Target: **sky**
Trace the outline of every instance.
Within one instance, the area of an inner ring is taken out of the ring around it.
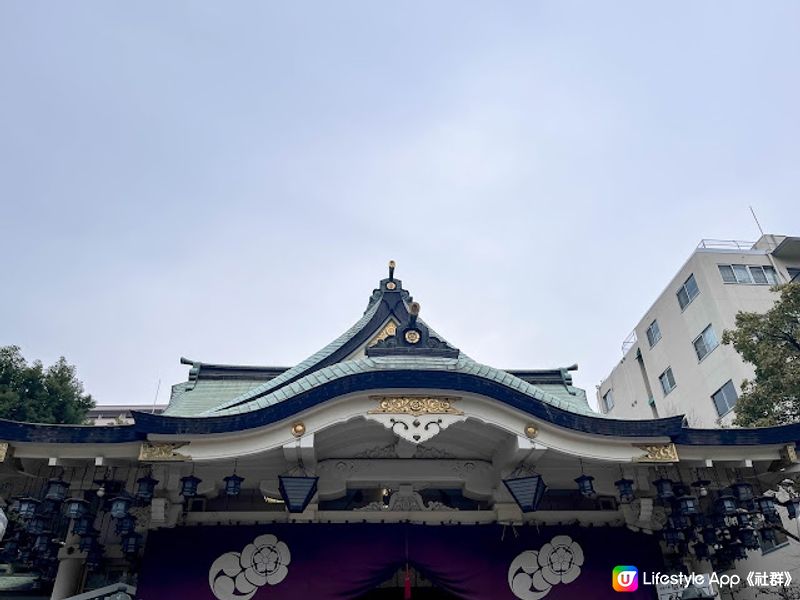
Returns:
[[[391,258],[397,261],[396,275],[422,306],[421,316],[448,340],[478,361],[502,368],[544,368],[580,364],[574,380],[590,394],[621,357],[620,344],[702,238],[754,240],[759,236],[750,205],[767,232],[800,234],[800,5],[792,1],[467,2],[51,2],[2,0],[0,15],[0,345],[18,344],[27,358],[52,362],[62,355],[75,364],[88,392],[101,404],[166,403],[171,385],[187,378],[180,356],[207,362],[291,366],[325,345],[357,321]]]

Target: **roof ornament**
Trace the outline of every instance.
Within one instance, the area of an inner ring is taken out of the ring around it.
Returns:
[[[420,303],[411,301],[407,306],[405,322],[396,328],[395,333],[380,340],[365,350],[368,356],[422,355],[449,358],[457,358],[461,351],[451,346],[445,341],[431,335],[427,325],[418,319],[420,311]],[[390,281],[387,286],[393,283]],[[405,307],[405,303],[400,304]]]
[[[396,264],[394,260],[390,260],[388,264],[389,268],[389,280],[393,282],[394,276],[394,272],[396,265]]]

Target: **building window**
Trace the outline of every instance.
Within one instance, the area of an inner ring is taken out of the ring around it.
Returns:
[[[612,390],[609,390],[602,396],[603,412],[606,413],[610,411],[614,406],[614,402]]]
[[[671,367],[668,367],[659,377],[660,383],[665,396],[671,392],[676,386],[676,384],[673,373]]]
[[[685,309],[699,293],[699,289],[692,273],[678,291],[677,296],[681,310]]]
[[[787,270],[790,282],[800,282],[800,268],[796,268],[788,267]]]
[[[714,331],[712,325],[708,325],[698,337],[693,342],[694,347],[699,361],[702,360],[713,350],[718,346],[718,341]]]
[[[649,344],[651,348],[661,339],[661,334],[659,326],[657,320],[654,320],[649,326],[646,333]]]
[[[729,380],[718,390],[711,396],[719,416],[722,416],[731,410],[735,405],[739,397],[731,380]]]
[[[768,285],[774,285],[778,283],[776,273],[773,267],[766,265],[751,265],[734,264],[730,265],[718,265],[719,270],[723,280],[726,283]]]

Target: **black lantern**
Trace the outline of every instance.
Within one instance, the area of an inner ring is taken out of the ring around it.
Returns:
[[[85,535],[90,529],[94,520],[88,516],[84,516],[74,521],[72,529],[72,533],[76,535]]]
[[[615,481],[614,485],[616,486],[619,494],[620,503],[631,503],[635,498],[635,494],[633,488],[634,481],[623,477],[622,479]]]
[[[768,527],[764,527],[760,531],[762,542],[768,545],[775,545],[777,542],[777,536],[774,528]]]
[[[93,529],[88,531],[80,536],[79,545],[79,550],[85,552],[91,551],[98,543],[99,532]]]
[[[737,511],[737,507],[734,495],[723,493],[716,499],[715,504],[717,511],[722,515],[734,515]]]
[[[713,526],[708,526],[703,529],[701,533],[702,537],[704,543],[711,546],[718,545],[719,541],[716,530]]]
[[[279,491],[286,505],[287,509],[290,513],[302,513],[307,507],[317,490],[318,477],[314,476],[285,476],[281,475],[279,478]]]
[[[692,526],[689,518],[678,512],[673,512],[669,518],[668,517],[668,522],[671,527],[675,529],[682,530],[688,529]]]
[[[3,546],[3,551],[9,562],[13,562],[13,561],[17,554],[19,547],[19,539],[16,535],[6,540]]]
[[[160,481],[149,475],[137,479],[136,486],[135,496],[136,500],[146,503],[150,502],[154,498],[155,487]]]
[[[769,515],[777,514],[777,509],[774,497],[770,496],[763,495],[755,499],[757,510],[761,513],[766,517]]]
[[[125,516],[117,520],[115,524],[116,533],[119,535],[126,535],[134,532],[136,524],[136,518],[130,514],[126,514]]]
[[[678,498],[677,500],[679,512],[685,516],[692,516],[697,514],[700,512],[698,499],[693,496],[686,495]]]
[[[786,509],[788,513],[788,518],[792,520],[796,519],[800,513],[800,497],[791,498],[782,504]]]
[[[730,545],[730,549],[732,553],[735,560],[747,560],[747,549],[742,543],[736,542]]]
[[[191,498],[197,496],[198,487],[202,480],[194,475],[191,475],[180,478],[181,486],[180,495],[184,496],[184,498]]]
[[[89,570],[94,570],[101,566],[104,551],[104,547],[100,543],[95,543],[87,552],[85,564]]]
[[[29,519],[35,516],[41,500],[31,497],[20,498],[18,505],[18,510],[19,514],[22,519]]]
[[[699,542],[693,546],[694,552],[698,560],[704,560],[709,558],[710,554],[709,548],[707,544]]]
[[[26,528],[27,532],[33,535],[37,535],[41,534],[48,528],[50,523],[49,520],[42,516],[37,515],[29,521]]]
[[[32,547],[32,551],[37,554],[45,553],[48,549],[50,545],[51,536],[51,532],[42,532],[36,536]]]
[[[110,513],[113,518],[120,519],[127,515],[130,508],[133,502],[133,498],[126,494],[113,498],[111,501]]]
[[[140,547],[142,536],[137,533],[129,533],[122,538],[121,547],[123,553],[129,556],[138,554]]]
[[[685,539],[684,534],[680,531],[676,529],[672,528],[666,528],[662,530],[663,538],[666,544],[670,546],[677,546],[682,543]]]
[[[673,480],[666,478],[660,478],[652,482],[656,488],[658,497],[662,500],[666,500],[675,497],[673,486]]]
[[[741,504],[746,504],[750,502],[754,499],[753,487],[752,484],[742,482],[738,482],[731,485],[731,490],[736,500]]]
[[[224,491],[225,495],[230,497],[234,497],[239,495],[241,491],[241,485],[244,479],[235,473],[231,475],[224,478],[225,485],[224,486]]]
[[[67,492],[69,488],[69,484],[60,477],[51,479],[48,481],[45,494],[45,499],[57,502],[63,501],[66,497]]]
[[[743,511],[739,511],[736,515],[737,525],[741,528],[748,527],[752,525],[752,521],[750,513]]]
[[[742,527],[738,533],[739,538],[742,543],[746,548],[755,550],[760,546],[756,532],[752,527]]]
[[[64,511],[67,518],[74,519],[78,519],[87,514],[89,507],[89,502],[81,498],[70,498],[64,502]]]
[[[595,498],[597,495],[594,489],[593,484],[594,477],[589,475],[583,474],[574,480],[577,483],[579,492],[585,497],[590,498]]]

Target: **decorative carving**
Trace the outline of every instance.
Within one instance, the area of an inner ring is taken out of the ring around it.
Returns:
[[[414,455],[414,458],[423,459],[446,459],[455,458],[455,455],[445,450],[433,447],[421,445],[417,445]]]
[[[464,413],[452,405],[461,398],[449,396],[371,396],[370,399],[376,400],[379,404],[378,408],[370,410],[368,414],[409,414],[417,417],[428,414],[444,414],[463,415]]]
[[[140,449],[139,461],[181,461],[190,460],[190,457],[176,451],[179,448],[188,445],[188,442],[143,442]]]
[[[368,345],[368,347],[375,346],[378,342],[382,341],[391,336],[395,336],[397,329],[397,325],[394,321],[390,320],[376,336],[372,340]]]
[[[0,462],[4,462],[8,456],[9,450],[10,447],[8,442],[0,442]]]
[[[781,458],[784,463],[792,464],[798,462],[798,458],[796,449],[794,444],[787,444],[780,450],[780,454]]]
[[[644,455],[635,458],[635,462],[649,462],[653,463],[674,462],[678,462],[679,460],[677,449],[674,443],[666,444],[640,445],[635,446],[644,451]]]
[[[421,337],[420,333],[415,330],[409,330],[405,332],[404,339],[410,344],[416,344],[420,341]]]
[[[409,492],[401,489],[400,491],[394,492],[391,496],[387,505],[380,501],[372,502],[362,507],[354,509],[354,511],[369,512],[381,512],[379,511],[394,512],[429,511],[457,511],[457,508],[450,507],[438,501],[431,501],[426,506],[420,494],[416,492]]]
[[[398,458],[395,444],[392,444],[380,447],[376,447],[368,449],[356,454],[354,458],[384,459],[387,458]]]

